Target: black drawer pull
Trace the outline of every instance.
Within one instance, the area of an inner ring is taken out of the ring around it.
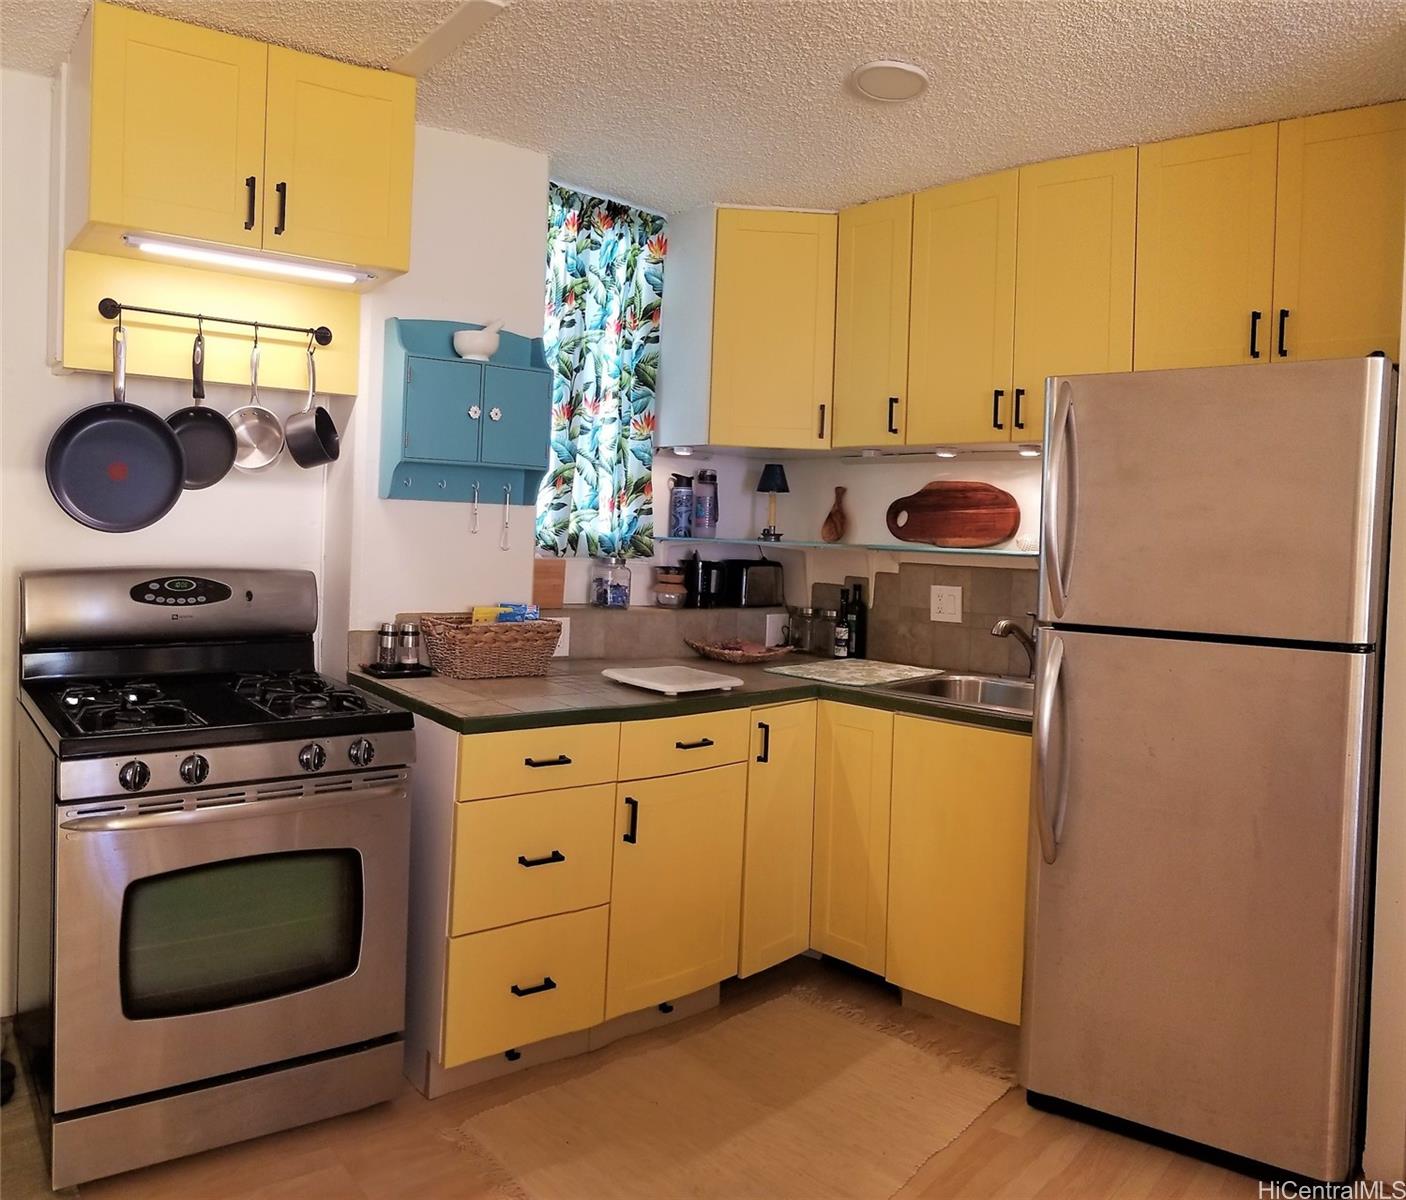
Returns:
[[[540,768],[567,765],[571,765],[573,759],[563,754],[553,759],[534,759],[529,757],[524,759],[524,765],[530,768]]]
[[[278,219],[273,231],[274,235],[282,235],[286,229],[287,201],[287,183],[282,181],[277,183],[275,189],[278,196]]]
[[[760,753],[756,756],[756,762],[761,763],[769,763],[770,737],[770,727],[768,723],[759,721],[758,728],[762,735],[762,745]]]
[[[520,865],[527,868],[564,862],[566,857],[558,850],[554,849],[549,856],[531,859],[519,854],[517,861]]]
[[[1005,428],[1004,423],[1000,421],[1000,403],[1001,399],[1004,395],[1004,389],[993,389],[993,397],[992,420],[993,428],[999,430]]]
[[[1014,404],[1013,424],[1016,429],[1024,429],[1025,425],[1022,416],[1022,400],[1025,393],[1025,388],[1014,388],[1013,398]]]
[[[1287,357],[1289,353],[1286,347],[1286,324],[1291,312],[1286,308],[1280,308],[1278,315],[1278,329],[1277,340],[1279,358]]]
[[[543,979],[542,983],[525,988],[515,984],[511,986],[510,991],[515,996],[522,997],[554,990],[557,986],[556,982],[549,976]]]
[[[624,802],[630,812],[629,827],[622,837],[622,841],[629,844],[637,843],[638,825],[638,801],[632,797],[625,797]]]
[[[821,403],[818,407],[819,418],[817,438],[823,440],[825,436],[826,422],[826,405]]]
[[[899,430],[896,424],[896,408],[899,402],[899,397],[895,396],[891,396],[888,400],[887,431],[890,434],[897,435]]]
[[[256,213],[256,176],[250,175],[245,181],[247,192],[247,213],[244,225],[245,230],[252,230],[254,226]]]
[[[706,737],[694,742],[690,742],[676,741],[675,745],[676,749],[683,750],[688,750],[711,747],[715,745],[714,741]]]
[[[1258,333],[1259,323],[1263,315],[1260,310],[1252,310],[1251,315],[1249,349],[1249,357],[1256,360],[1262,356],[1258,347]]]

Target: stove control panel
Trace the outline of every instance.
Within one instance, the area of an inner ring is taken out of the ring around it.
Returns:
[[[129,594],[131,599],[139,603],[161,606],[185,606],[204,605],[228,600],[233,592],[227,585],[211,579],[194,576],[163,576],[144,581],[131,588]]]

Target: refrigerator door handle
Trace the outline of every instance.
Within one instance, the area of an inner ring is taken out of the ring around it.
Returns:
[[[1077,527],[1078,483],[1077,430],[1073,402],[1068,396],[1069,385],[1064,383],[1057,402],[1048,468],[1047,486],[1043,511],[1043,540],[1045,560],[1049,573],[1051,605],[1055,619],[1062,617],[1067,603]],[[1067,527],[1062,513],[1066,508],[1068,516]]]
[[[1052,865],[1057,859],[1059,836],[1062,830],[1067,789],[1067,748],[1064,744],[1066,725],[1061,703],[1060,681],[1063,664],[1064,640],[1046,629],[1042,635],[1048,642],[1049,648],[1041,675],[1034,716],[1034,745],[1036,768],[1033,774],[1033,804],[1043,860]],[[1059,750],[1055,770],[1051,771],[1052,730],[1057,706],[1060,710]]]

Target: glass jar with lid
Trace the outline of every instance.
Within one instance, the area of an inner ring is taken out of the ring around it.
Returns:
[[[622,557],[611,557],[596,561],[591,584],[591,603],[597,607],[622,609],[630,606],[631,571]]]

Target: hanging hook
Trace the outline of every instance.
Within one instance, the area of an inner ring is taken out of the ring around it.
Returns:
[[[259,331],[260,327],[258,322],[253,323],[254,332],[253,345],[257,348],[259,344]]]

